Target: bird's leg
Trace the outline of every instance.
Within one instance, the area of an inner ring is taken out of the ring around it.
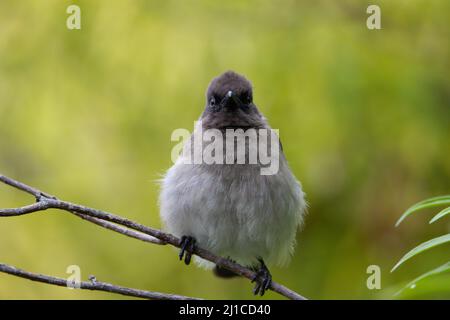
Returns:
[[[181,248],[179,254],[179,259],[182,261],[184,256],[184,261],[186,265],[189,265],[191,260],[192,254],[193,253],[195,249],[195,247],[196,239],[190,236],[182,236],[180,242],[180,246]]]
[[[253,290],[254,295],[258,295],[263,296],[266,290],[268,290],[271,284],[272,278],[271,274],[269,270],[265,264],[262,258],[258,258],[258,260],[260,264],[259,269],[257,269],[256,273],[252,280],[252,282],[256,282],[255,286]]]

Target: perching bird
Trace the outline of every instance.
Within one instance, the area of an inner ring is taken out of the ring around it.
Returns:
[[[236,154],[231,163],[226,161],[226,149],[223,155],[224,163],[192,163],[192,152],[208,144],[204,141],[195,147],[194,140],[210,128],[223,133],[224,140],[227,129],[232,129],[242,136],[250,130],[266,129],[270,130],[267,120],[259,111],[253,101],[253,91],[251,83],[244,77],[229,70],[213,80],[207,89],[205,110],[176,162],[168,171],[162,181],[160,200],[160,212],[163,223],[167,231],[181,238],[180,260],[184,259],[188,265],[195,245],[243,265],[253,268],[256,272],[254,293],[262,295],[271,285],[271,275],[266,265],[287,263],[293,252],[297,231],[302,222],[306,204],[301,186],[290,170],[277,136],[276,150],[279,158],[278,170],[272,174],[261,174],[261,170],[268,163],[237,163]],[[266,148],[270,149],[270,134],[266,143],[249,145],[249,141],[244,139],[246,150]],[[229,271],[215,266],[215,274],[225,277],[234,275]],[[196,256],[195,261],[200,265],[210,269],[215,265]],[[225,148],[226,142],[218,146]],[[249,155],[244,158],[249,162]]]

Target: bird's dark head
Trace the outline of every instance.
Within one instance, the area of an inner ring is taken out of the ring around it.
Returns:
[[[203,126],[207,128],[216,128],[220,129],[233,128],[258,128],[263,126],[264,122],[263,118],[253,101],[253,89],[251,83],[243,76],[232,71],[227,71],[212,80],[208,88],[206,96],[207,100],[205,110],[202,116]]]

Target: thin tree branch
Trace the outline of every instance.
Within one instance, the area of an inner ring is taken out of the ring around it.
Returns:
[[[148,291],[137,289],[124,287],[104,282],[101,282],[93,279],[89,282],[81,282],[77,284],[77,288],[96,291],[103,291],[122,295],[135,297],[156,300],[198,300],[195,298],[185,296],[170,294]],[[62,287],[69,287],[68,281],[66,279],[45,275],[33,273],[5,264],[0,263],[0,272],[6,273],[12,275],[34,281]]]
[[[95,209],[65,201],[57,199],[56,197],[0,174],[0,181],[32,195],[36,198],[37,202],[34,204],[18,208],[4,209],[0,209],[0,217],[5,217],[18,216],[51,209],[58,209],[72,213],[86,220],[111,230],[143,241],[161,244],[170,244],[178,248],[180,247],[180,239],[168,233],[148,227],[133,221],[102,210]],[[254,271],[250,269],[224,258],[218,256],[208,251],[197,246],[193,253],[202,258],[248,279],[253,280],[256,275]],[[290,289],[282,285],[272,281],[270,289],[290,299],[299,300],[305,300],[306,298]],[[154,242],[151,238],[143,239],[146,235],[158,240]]]
[[[71,212],[81,218],[88,221],[105,228],[122,234],[142,241],[161,245],[165,245],[166,243],[158,239],[143,233],[135,231],[107,221],[89,216],[88,215],[80,214],[76,212]]]
[[[111,230],[143,241],[162,245],[166,243],[158,239],[143,233],[128,229],[114,223],[83,214],[81,214],[75,211],[70,211],[75,215],[83,219],[91,222],[98,225]],[[5,209],[0,209],[0,217],[5,217],[18,216],[40,211],[43,211],[52,208],[51,204],[45,200],[41,197],[39,201],[33,204],[17,208]]]

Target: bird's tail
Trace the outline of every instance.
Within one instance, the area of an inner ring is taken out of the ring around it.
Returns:
[[[231,278],[239,276],[239,275],[235,273],[224,268],[222,268],[216,265],[213,270],[213,273],[217,276],[223,278]]]

